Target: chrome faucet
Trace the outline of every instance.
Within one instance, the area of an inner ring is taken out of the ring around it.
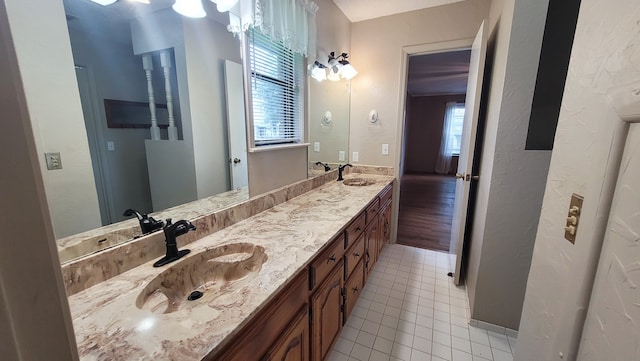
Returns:
[[[189,249],[178,250],[177,243],[177,237],[187,233],[191,230],[195,230],[196,228],[193,224],[185,220],[180,220],[173,224],[171,219],[166,219],[166,225],[163,229],[165,237],[166,247],[166,255],[152,265],[155,267],[159,267],[177,260],[190,253]]]
[[[326,163],[324,163],[319,161],[314,164],[316,165],[320,165],[324,166],[324,171],[327,172],[331,170],[330,166]]]
[[[338,177],[337,181],[341,181],[344,180],[343,176],[343,172],[346,167],[352,167],[352,165],[347,163],[348,164],[340,165],[339,164],[338,171]]]
[[[128,217],[135,215],[139,222],[141,229],[142,234],[144,235],[155,232],[160,229],[164,226],[164,222],[162,220],[158,221],[154,219],[154,218],[130,208],[124,211],[123,216]]]

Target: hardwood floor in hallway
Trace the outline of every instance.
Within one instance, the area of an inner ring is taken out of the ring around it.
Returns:
[[[400,201],[397,243],[432,250],[449,251],[450,238],[455,192],[455,177],[432,174],[406,174],[401,177],[400,186]]]

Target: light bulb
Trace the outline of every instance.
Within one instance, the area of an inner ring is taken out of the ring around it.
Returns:
[[[354,77],[358,74],[358,71],[350,64],[346,64],[341,68],[340,72],[340,76],[345,79],[348,80],[352,79]]]
[[[206,13],[203,7],[201,0],[176,0],[172,8],[178,13],[184,16],[188,17],[197,18],[201,18],[206,16]]]
[[[217,7],[217,11],[220,12],[224,12],[228,11],[232,8],[237,4],[238,0],[216,0]]]
[[[327,75],[325,69],[321,68],[316,66],[316,67],[313,68],[311,72],[311,77],[317,80],[318,81],[322,81],[327,79]]]
[[[340,77],[339,72],[335,71],[334,72],[335,67],[330,69],[328,76],[327,74],[327,79],[331,81],[339,81],[340,79]]]

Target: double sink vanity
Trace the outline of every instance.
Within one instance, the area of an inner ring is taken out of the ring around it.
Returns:
[[[178,238],[180,249],[187,248],[192,251],[180,260],[155,269],[147,251],[156,256],[157,250],[144,244],[162,242],[157,233],[77,260],[63,268],[79,353],[82,360],[286,360],[325,360],[354,305],[381,250],[389,240],[393,179],[389,170],[381,173],[360,167],[346,176],[344,181],[336,182],[332,171],[320,180],[300,182],[249,200],[245,206],[254,207],[260,203],[264,209],[252,212],[235,208],[232,213],[194,222],[198,230]],[[113,257],[125,257],[130,254],[145,261],[136,265]],[[212,222],[224,222],[235,215],[237,220],[219,228],[212,227]]]

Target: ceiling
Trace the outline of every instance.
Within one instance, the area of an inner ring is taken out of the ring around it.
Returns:
[[[470,50],[457,51],[441,53],[411,56],[409,59],[409,65],[407,87],[407,92],[412,96],[428,96],[450,94],[462,94],[466,93],[467,80],[469,70]]]
[[[356,22],[401,13],[454,3],[464,0],[333,0],[351,22]]]

